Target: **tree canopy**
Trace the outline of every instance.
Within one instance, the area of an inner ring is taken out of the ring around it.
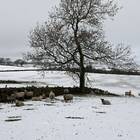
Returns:
[[[49,13],[49,19],[42,25],[37,25],[31,32],[29,37],[30,41],[30,45],[33,49],[33,51],[27,55],[33,60],[39,63],[35,63],[42,66],[42,67],[46,67],[51,64],[56,65],[62,68],[67,68],[72,69],[77,67],[78,71],[70,71],[78,75],[79,79],[79,86],[82,92],[85,85],[85,69],[87,65],[91,64],[96,61],[97,62],[101,62],[110,65],[115,66],[115,62],[117,65],[124,64],[120,66],[125,66],[129,64],[129,66],[133,64],[133,59],[131,56],[130,47],[125,47],[121,45],[117,46],[117,48],[113,48],[109,42],[105,40],[105,37],[103,27],[104,20],[109,17],[114,17],[119,9],[116,3],[112,0],[61,0],[59,6],[54,8],[54,11]]]

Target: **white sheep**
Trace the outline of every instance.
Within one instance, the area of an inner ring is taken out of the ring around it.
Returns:
[[[16,93],[15,94],[15,98],[19,100],[24,100],[25,94],[25,92],[18,92]]]
[[[63,97],[65,102],[70,101],[74,100],[73,99],[73,95],[71,94],[64,94]]]
[[[31,91],[29,92],[25,91],[25,98],[30,99],[33,97],[33,92]]]
[[[49,98],[52,100],[56,99],[55,98],[55,94],[52,90],[49,94]]]
[[[24,106],[24,103],[20,101],[16,100],[15,103],[16,106],[19,107]]]
[[[40,97],[32,97],[32,101],[41,101],[42,100],[42,96],[38,96]]]
[[[111,102],[109,100],[101,99],[102,104],[105,105],[111,105]]]
[[[64,89],[64,93],[67,94],[70,92],[69,89]]]
[[[7,101],[8,103],[12,103],[15,102],[15,94],[11,94],[10,96],[7,96]]]
[[[125,96],[135,97],[133,96],[135,95],[133,95],[131,90],[127,92],[125,92]]]

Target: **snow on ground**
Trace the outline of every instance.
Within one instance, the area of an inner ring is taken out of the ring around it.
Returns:
[[[66,103],[58,101],[56,103],[40,102],[35,102],[31,101],[25,102],[26,105],[22,107],[14,107],[10,104],[0,104],[0,139],[3,140],[63,140],[107,140],[139,140],[140,135],[139,131],[140,129],[140,118],[139,120],[140,112],[140,98],[133,98],[111,97],[103,97],[108,99],[112,102],[112,106],[106,106],[102,105],[100,101],[100,97],[89,96],[81,97],[76,96],[72,103]],[[20,116],[21,120],[13,122],[5,122],[9,118],[7,117]],[[81,117],[81,119],[69,119],[65,117]],[[59,97],[60,99],[63,97]]]
[[[45,85],[54,86],[65,86],[63,87],[70,86],[68,87],[78,86],[78,82],[75,81],[69,76],[64,72],[56,71],[55,72],[47,71],[44,77],[41,73],[34,71],[22,71],[20,72],[0,72],[0,80],[7,80],[26,81],[37,81],[37,83],[33,83],[15,84],[6,84],[10,87],[14,87],[31,86],[33,85],[38,86],[47,86]],[[88,83],[88,86],[93,87],[101,88],[108,91],[113,92],[117,94],[124,94],[126,90],[127,91],[132,90],[132,91],[136,96],[139,92],[140,94],[140,85],[139,87],[140,80],[140,76],[121,75],[102,74],[97,74],[92,73],[88,74],[88,76],[90,83]],[[13,67],[9,66],[7,69],[23,69],[25,68],[17,67]],[[1,65],[0,67],[0,70],[6,69],[5,65],[4,68]],[[0,84],[0,87],[5,87],[5,84]]]
[[[12,66],[0,65],[0,70],[19,70],[30,69],[34,68],[35,70],[35,68],[30,66],[26,67],[14,66]]]
[[[95,87],[100,88],[106,90],[110,90],[108,91],[113,92],[117,94],[124,94],[126,90],[127,91],[131,90],[134,93],[132,94],[138,95],[136,94],[140,93],[140,76],[125,75],[121,75],[105,74],[89,74],[89,78],[93,81],[92,84]]]
[[[21,107],[15,107],[10,104],[0,104],[0,139],[3,140],[68,140],[127,140],[139,140],[140,134],[139,132],[140,128],[140,118],[139,120],[140,112],[140,97],[131,98],[123,97],[102,97],[111,101],[112,105],[108,106],[101,105],[100,97],[90,96],[75,96],[73,103],[65,103],[57,100],[55,103],[46,102],[46,101],[35,102],[31,101],[25,102],[25,106]],[[96,87],[111,91],[120,94],[124,94],[124,92],[130,90],[137,95],[140,91],[140,85],[139,87],[140,80],[139,76],[108,75],[102,74],[88,74],[90,82],[89,86]],[[29,81],[36,81],[39,83],[35,86],[49,85],[50,86],[73,86],[79,84],[75,82],[70,77],[63,72],[46,72],[45,77],[38,75],[38,72],[5,72],[0,73],[0,80],[6,80]],[[29,84],[8,84],[9,88],[11,86],[19,87],[17,86],[26,86]],[[21,120],[17,121],[10,122],[4,121],[12,117]],[[65,117],[81,117],[81,119],[71,119]],[[0,87],[5,86],[4,84],[0,84]],[[56,98],[62,99],[62,96]],[[0,65],[0,69],[3,69]],[[10,67],[7,69],[11,69]],[[15,117],[19,116],[19,118]]]

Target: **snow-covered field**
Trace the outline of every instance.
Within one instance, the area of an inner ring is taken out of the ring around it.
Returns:
[[[37,83],[33,83],[15,84],[6,84],[10,87],[14,87],[29,86],[33,85],[38,86],[47,86],[45,85],[54,86],[63,86],[65,87],[70,86],[68,87],[78,86],[78,82],[75,81],[69,76],[63,72],[52,72],[50,71],[46,72],[45,76],[43,76],[37,72],[33,71],[24,71],[19,72],[0,72],[0,80],[7,80],[26,81],[37,81]],[[88,77],[90,82],[86,83],[89,85],[87,86],[101,88],[108,91],[113,92],[117,94],[124,94],[125,90],[126,91],[132,90],[133,94],[138,95],[136,94],[140,93],[140,84],[139,86],[140,80],[140,76],[119,75],[115,75],[107,74],[109,75],[103,74],[95,74],[91,73],[93,74],[88,74]],[[7,70],[12,69],[23,69],[25,68],[15,67],[10,67],[10,66],[6,68],[6,66],[0,66],[0,70],[7,69]],[[0,84],[0,87],[5,87],[5,84]]]
[[[45,100],[37,102],[29,101],[25,102],[25,106],[21,107],[15,107],[11,104],[0,104],[0,140],[140,140],[140,98],[137,93],[140,93],[140,85],[139,87],[140,80],[140,76],[123,76],[115,75],[93,74],[88,75],[90,82],[89,86],[101,88],[110,91],[120,94],[124,94],[125,91],[131,90],[137,97],[106,97],[84,96],[78,96],[74,97],[74,101],[70,103],[66,103],[58,100],[54,103],[49,103],[51,102]],[[6,80],[29,81],[38,81],[38,86],[42,85],[59,86],[73,86],[79,84],[75,82],[70,77],[63,72],[47,72],[44,78],[38,74],[38,72],[6,72],[4,73],[0,73],[0,80]],[[110,100],[113,105],[105,106],[101,104],[100,98],[104,98]],[[14,121],[12,122],[6,121],[12,118],[19,119],[19,121]],[[27,86],[25,85],[19,85],[11,84],[10,86]],[[62,95],[56,98],[62,99]],[[0,86],[6,86],[1,84]],[[11,67],[8,68],[11,69]]]
[[[140,138],[140,118],[139,120],[140,114],[140,98],[127,98],[105,97],[112,102],[112,106],[103,106],[100,101],[100,98],[92,96],[90,97],[78,97],[77,95],[72,103],[66,103],[58,101],[52,104],[44,101],[40,102],[32,102],[34,101],[25,102],[26,105],[23,107],[12,107],[11,104],[0,104],[0,139],[3,140],[139,140]],[[10,122],[4,121],[10,118],[15,116],[19,116],[20,121]],[[71,119],[66,117],[81,117],[78,119]],[[61,96],[56,98],[62,98]]]

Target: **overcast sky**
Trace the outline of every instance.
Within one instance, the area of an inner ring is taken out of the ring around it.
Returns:
[[[0,57],[10,57],[14,58],[21,57],[23,52],[29,51],[28,36],[29,32],[37,23],[37,22],[41,23],[47,21],[48,11],[52,10],[52,6],[56,5],[58,4],[58,0],[0,0]],[[124,6],[123,7],[116,16],[112,22],[112,20],[108,20],[105,25],[106,35],[108,40],[115,44],[124,42],[127,45],[131,45],[133,51],[137,58],[136,58],[140,65],[140,28],[140,10],[139,6],[140,4],[140,0],[118,0],[120,5]]]

